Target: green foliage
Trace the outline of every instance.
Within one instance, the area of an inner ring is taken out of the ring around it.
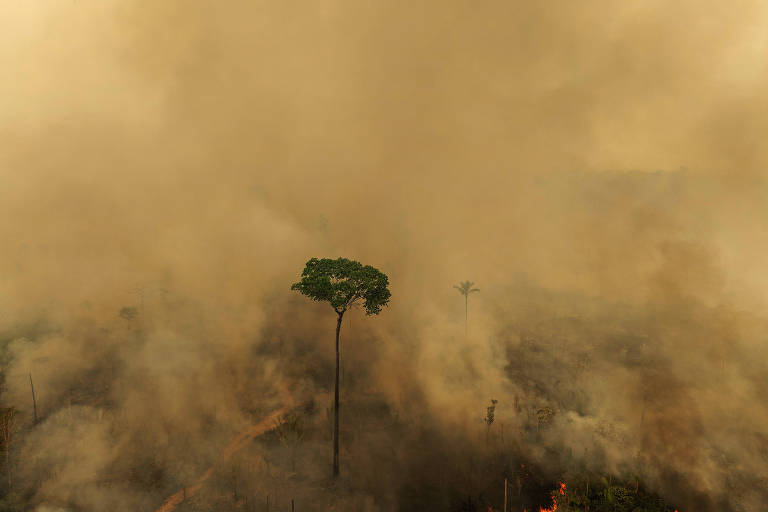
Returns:
[[[475,282],[465,281],[460,283],[460,285],[453,285],[462,295],[467,296],[471,293],[481,291],[476,288],[472,288]]]
[[[592,482],[582,481],[574,483],[561,490],[554,490],[551,494],[553,503],[557,505],[557,512],[579,512],[587,509],[593,512],[671,512],[676,509],[666,504],[658,495],[646,491],[639,487],[637,482],[614,482],[613,478],[609,479],[602,477],[599,482]]]
[[[296,290],[316,301],[328,301],[338,314],[342,314],[361,299],[367,315],[378,314],[383,307],[387,305],[391,294],[388,288],[388,277],[374,267],[344,258],[332,259],[325,258],[321,259],[313,258],[307,262],[301,276],[301,280],[291,286],[291,290]]]

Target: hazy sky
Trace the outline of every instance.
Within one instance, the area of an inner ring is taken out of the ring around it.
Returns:
[[[721,425],[724,394],[734,397],[728,414],[748,416],[765,433],[766,411],[752,402],[765,370],[740,371],[740,364],[765,355],[760,329],[768,286],[766,181],[768,117],[768,4],[760,1],[532,2],[340,2],[44,0],[2,3],[0,13],[0,325],[4,330],[45,317],[64,329],[39,348],[18,348],[18,374],[34,366],[44,388],[98,366],[93,349],[110,343],[82,335],[83,322],[114,322],[119,307],[158,303],[165,294],[188,305],[165,313],[157,343],[121,355],[136,372],[164,375],[167,395],[209,393],[213,404],[249,371],[241,356],[263,326],[286,321],[307,336],[333,321],[288,291],[307,258],[344,256],[376,266],[391,276],[392,304],[378,319],[352,318],[388,342],[371,364],[376,385],[397,398],[407,372],[424,390],[429,403],[457,422],[467,421],[464,405],[494,393],[511,393],[503,347],[519,338],[502,339],[503,325],[532,323],[521,307],[543,316],[582,315],[598,325],[604,317],[658,333],[659,352],[683,390],[698,397],[696,424]],[[604,378],[585,387],[602,398],[597,416],[620,417],[622,394],[603,397],[604,388],[631,389],[645,377],[606,363]],[[461,326],[463,304],[451,284],[470,278],[483,290],[473,298],[474,339],[444,344]],[[466,388],[466,398],[446,392],[449,371],[466,359],[493,367]],[[716,377],[728,391],[698,390],[691,375],[707,378],[719,368],[718,342],[740,344],[730,373]],[[198,389],[185,388],[184,369],[208,365]],[[238,367],[231,382],[216,384],[219,356]],[[734,432],[711,434],[740,455],[748,452]],[[118,395],[125,412],[140,408],[141,390]],[[521,297],[523,286],[553,294],[554,300]],[[26,382],[12,382],[9,396],[26,397]],[[696,479],[712,474],[707,463],[696,464]],[[596,341],[583,331],[576,346],[590,347]],[[222,407],[235,417],[238,405],[234,397]],[[695,362],[677,360],[693,352]]]

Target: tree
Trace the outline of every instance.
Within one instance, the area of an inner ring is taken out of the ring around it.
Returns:
[[[329,302],[337,315],[336,332],[336,354],[334,408],[333,454],[333,477],[339,476],[339,369],[340,365],[339,348],[339,338],[343,315],[351,307],[362,300],[366,315],[374,315],[379,313],[383,307],[387,305],[391,295],[388,289],[388,277],[377,269],[345,258],[331,259],[325,258],[321,259],[313,258],[306,263],[299,282],[292,284],[291,288],[316,301]]]
[[[488,445],[489,441],[490,431],[491,427],[495,420],[495,411],[496,405],[498,401],[494,399],[491,399],[491,405],[487,407],[487,414],[484,420],[487,426],[486,437],[486,444]]]
[[[465,298],[465,337],[467,334],[467,321],[468,313],[467,315],[468,307],[468,295],[471,293],[481,291],[476,288],[471,287],[475,284],[469,281],[465,281],[460,283],[460,285],[453,285]]]
[[[5,452],[6,458],[6,464],[8,484],[8,492],[11,493],[11,463],[10,458],[11,438],[16,428],[16,422],[17,410],[13,407],[0,409],[0,441]]]
[[[133,320],[138,314],[137,308],[133,307],[124,307],[120,309],[119,314],[120,317],[128,321]]]

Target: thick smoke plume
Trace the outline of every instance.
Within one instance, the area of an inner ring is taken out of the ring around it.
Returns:
[[[472,473],[490,442],[504,442],[544,475],[629,473],[682,510],[759,510],[768,497],[768,407],[765,403],[768,269],[766,265],[768,86],[768,9],[764,2],[482,2],[167,2],[41,0],[0,6],[0,340],[4,346],[2,406],[19,409],[19,433],[11,445],[13,489],[42,510],[156,510],[170,496],[215,468],[194,499],[211,504],[271,501],[282,510],[292,497],[307,510],[445,510],[455,497],[434,489],[480,489]],[[311,303],[289,290],[308,258],[340,256],[374,265],[390,276],[392,305],[376,318],[353,311],[342,325],[344,482],[331,491],[320,483],[328,476],[334,316],[327,305]],[[220,454],[232,439],[290,403],[307,435],[270,433],[223,463]],[[467,278],[482,290],[470,297],[466,338],[463,299],[451,286]],[[34,428],[29,373],[36,389],[39,421]],[[490,399],[498,400],[492,426],[482,421]]]

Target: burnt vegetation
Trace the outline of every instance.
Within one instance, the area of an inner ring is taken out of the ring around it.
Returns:
[[[504,348],[504,371],[511,393],[474,403],[474,418],[466,428],[447,428],[438,411],[431,410],[416,387],[396,401],[384,392],[370,373],[373,356],[383,348],[375,333],[359,323],[349,332],[342,375],[339,475],[330,471],[334,435],[333,364],[326,351],[278,318],[264,326],[252,346],[253,358],[270,359],[298,401],[273,418],[264,429],[241,444],[232,444],[238,430],[209,411],[184,416],[184,423],[162,413],[173,405],[158,401],[146,412],[145,425],[125,429],[120,419],[125,413],[125,380],[150,392],[157,387],[146,374],[132,374],[115,347],[107,347],[61,387],[41,390],[41,416],[35,424],[29,408],[5,407],[0,417],[4,477],[2,510],[27,510],[31,507],[58,507],[64,510],[89,510],[76,490],[127,496],[124,506],[183,511],[257,511],[300,510],[416,510],[475,511],[522,510],[672,512],[676,501],[705,510],[728,506],[699,493],[669,462],[655,457],[662,451],[673,457],[686,457],[686,446],[671,446],[692,433],[659,427],[659,407],[686,416],[685,405],[661,393],[683,393],[683,388],[661,370],[662,362],[645,348],[653,336],[624,314],[607,323],[603,312],[599,322],[585,311],[572,310],[574,316],[554,317],[522,307],[526,318],[511,315],[509,324],[494,335]],[[597,404],[587,389],[606,363],[641,371],[644,392],[626,398],[638,402],[639,434],[606,420],[590,424],[582,451],[567,437],[574,423],[593,416]],[[93,473],[77,477],[71,498],[53,501],[42,492],[47,482],[72,469],[69,451],[89,450],[78,446],[81,438],[96,435],[120,452]],[[158,320],[149,309],[126,320],[123,308],[110,326],[78,325],[78,335],[106,334],[114,343],[137,350],[150,341],[149,326]],[[254,425],[276,410],[257,396],[273,387],[254,366],[252,376],[232,390],[241,405],[239,416]],[[51,333],[30,331],[22,344],[41,344]],[[47,435],[55,435],[62,451],[39,450]],[[13,359],[6,354],[5,378],[16,378]],[[608,449],[626,450],[617,466]],[[161,508],[171,494],[181,496],[172,508]],[[588,337],[592,344],[575,343],[577,337]],[[458,323],[457,341],[466,336]]]
[[[626,2],[468,1],[367,2],[39,0],[4,2],[0,13],[0,372],[0,512],[432,512],[757,512],[768,510],[768,258],[766,1]]]

